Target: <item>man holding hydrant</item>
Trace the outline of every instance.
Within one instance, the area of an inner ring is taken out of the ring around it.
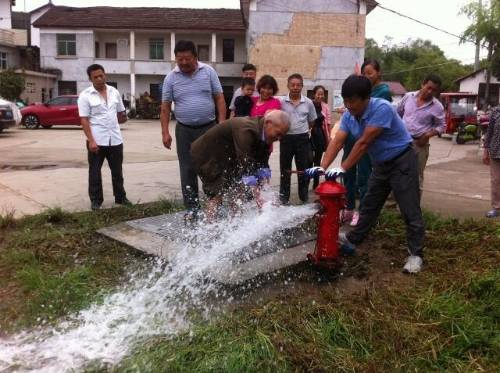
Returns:
[[[210,129],[193,143],[191,147],[191,157],[195,171],[203,183],[203,189],[208,198],[205,214],[209,223],[216,219],[218,207],[222,204],[224,196],[228,196],[233,203],[242,198],[246,188],[250,188],[258,205],[261,205],[259,194],[260,186],[272,176],[268,164],[269,154],[269,147],[272,143],[281,139],[288,131],[290,127],[290,120],[288,114],[279,110],[273,110],[260,117],[253,118],[247,117],[235,117],[225,121]]]
[[[420,271],[423,263],[422,257],[425,230],[420,205],[417,156],[412,145],[412,139],[401,119],[389,102],[376,98],[370,98],[371,84],[367,77],[352,75],[346,79],[342,86],[342,96],[348,112],[344,113],[339,130],[328,146],[320,167],[306,169],[306,175],[310,177],[323,174],[329,177],[342,174],[355,165],[364,154],[368,153],[372,160],[373,168],[358,225],[348,233],[339,233],[339,240],[343,251],[353,252],[356,246],[362,242],[375,224],[388,195],[392,191],[405,221],[409,255],[403,269],[404,273],[416,273]],[[343,147],[349,133],[355,138],[356,142],[350,154],[341,164],[341,168],[327,169]]]

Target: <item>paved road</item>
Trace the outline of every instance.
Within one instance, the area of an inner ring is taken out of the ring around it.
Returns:
[[[75,127],[54,127],[50,129],[29,130],[18,128],[0,134],[0,214],[14,210],[17,216],[37,213],[48,207],[59,206],[71,211],[86,210],[90,208],[87,193],[87,168],[84,136],[81,130]],[[488,167],[482,165],[477,155],[477,145],[453,145],[449,139],[434,138],[432,142],[430,159],[424,188],[423,207],[447,215],[462,217],[480,217],[490,206],[489,174]],[[150,202],[162,197],[177,199],[181,198],[178,165],[175,149],[169,151],[162,147],[159,121],[139,121],[133,120],[124,125],[125,156],[124,167],[125,185],[129,199],[134,202]],[[109,169],[104,165],[103,170],[104,194],[105,198],[104,207],[112,207],[113,203]],[[278,186],[279,146],[276,146],[270,162],[273,173],[272,185]],[[295,185],[292,193],[297,194]]]

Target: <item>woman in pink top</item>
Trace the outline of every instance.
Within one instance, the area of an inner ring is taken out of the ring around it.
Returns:
[[[281,109],[281,104],[278,99],[273,97],[278,91],[278,86],[276,80],[272,76],[268,75],[263,75],[259,80],[257,84],[256,89],[260,96],[256,97],[252,97],[253,105],[250,114],[251,117],[259,117],[264,116],[266,112],[270,110]]]

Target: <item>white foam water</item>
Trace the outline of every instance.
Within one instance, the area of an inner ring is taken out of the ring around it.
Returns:
[[[60,322],[54,327],[42,327],[5,338],[0,339],[0,372],[53,372],[80,371],[90,363],[116,365],[139,343],[153,336],[174,335],[189,328],[189,314],[194,309],[206,317],[214,312],[213,305],[206,301],[208,295],[224,297],[214,282],[207,280],[207,273],[231,258],[231,254],[241,250],[261,237],[271,234],[282,229],[296,226],[316,212],[315,205],[293,206],[275,206],[268,201],[260,212],[255,209],[246,209],[241,215],[209,225],[201,224],[197,227],[179,233],[189,236],[189,243],[167,264],[159,259],[153,262],[147,272],[133,275],[130,281],[96,304]]]

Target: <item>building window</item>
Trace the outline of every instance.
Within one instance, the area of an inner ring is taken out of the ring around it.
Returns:
[[[156,101],[161,101],[161,91],[160,84],[154,83],[156,84],[150,84],[150,96]]]
[[[153,38],[149,40],[149,55],[150,59],[155,60],[163,60],[164,58],[164,43],[163,39]]]
[[[58,34],[56,35],[57,43],[57,54],[60,56],[76,56],[76,34]]]
[[[7,69],[7,53],[5,52],[0,52],[0,70],[2,70]]]
[[[106,84],[111,86],[117,89],[118,89],[118,86],[117,82],[106,82]]]
[[[223,39],[223,62],[234,62],[235,39]]]
[[[109,59],[116,59],[117,57],[117,44],[115,43],[105,43],[105,57]]]
[[[58,89],[59,95],[76,95],[77,93],[77,85],[76,81],[59,81],[58,84]]]
[[[207,62],[208,60],[209,62],[209,46],[207,45],[198,45],[198,60]]]
[[[42,88],[41,91],[41,102],[44,103],[45,103],[46,99],[46,88]]]
[[[100,45],[98,41],[96,41],[95,44],[95,58],[100,58]]]
[[[26,93],[35,93],[36,91],[36,84],[33,82],[26,82],[26,84],[25,89]]]

